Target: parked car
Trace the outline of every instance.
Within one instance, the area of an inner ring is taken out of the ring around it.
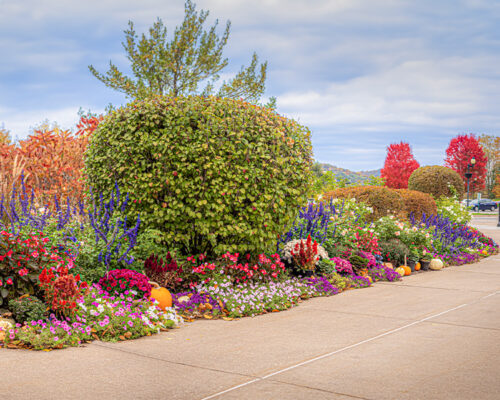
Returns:
[[[470,208],[474,211],[492,211],[497,209],[499,205],[495,202],[489,199],[479,199],[481,200],[476,200],[470,201]]]

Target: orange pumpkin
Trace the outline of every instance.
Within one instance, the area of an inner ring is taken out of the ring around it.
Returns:
[[[401,269],[402,267],[405,273],[403,274],[406,276],[411,275],[411,268],[407,266],[402,265],[403,266],[400,266]]]
[[[418,262],[417,262],[414,268],[415,268],[415,271],[419,271],[421,268],[421,264]]]
[[[159,302],[159,307],[163,310],[168,307],[172,307],[172,297],[169,291],[165,288],[161,287],[155,282],[149,282],[153,287],[151,291],[150,299],[153,299]]]

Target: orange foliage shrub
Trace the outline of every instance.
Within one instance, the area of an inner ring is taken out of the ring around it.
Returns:
[[[373,208],[372,220],[375,220],[387,215],[395,215],[401,217],[405,217],[403,197],[395,190],[379,186],[359,186],[357,187],[348,187],[336,189],[323,195],[324,199],[328,200],[332,198],[353,198],[368,205]]]
[[[437,208],[436,203],[433,197],[429,194],[418,191],[411,190],[405,189],[396,189],[397,192],[403,197],[405,217],[409,217],[413,213],[416,219],[420,220],[424,212],[426,216],[437,214]]]
[[[6,197],[10,192],[13,183],[19,184],[20,173],[24,171],[24,181],[28,191],[34,190],[37,199],[41,205],[52,204],[55,195],[61,200],[68,198],[75,200],[81,199],[84,194],[83,159],[89,138],[103,117],[88,117],[82,116],[78,124],[76,134],[69,130],[63,130],[57,127],[43,126],[37,129],[25,140],[21,140],[17,146],[9,144],[0,144],[0,171],[1,177],[0,188]]]

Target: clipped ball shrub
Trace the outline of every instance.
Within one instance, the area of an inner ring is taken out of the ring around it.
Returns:
[[[201,253],[217,255],[227,252],[261,252],[273,248],[277,236],[296,215],[299,207],[306,201],[311,180],[312,150],[308,129],[265,108],[256,106],[239,100],[192,96],[179,98],[156,97],[148,100],[134,102],[107,115],[94,133],[90,141],[85,161],[88,184],[97,192],[101,191],[108,196],[116,181],[124,191],[130,193],[132,203],[130,218],[140,212],[142,227],[154,228],[162,232],[165,244],[177,249],[184,255]]]
[[[403,198],[404,205],[404,209],[407,219],[412,213],[416,219],[420,220],[424,212],[426,216],[437,215],[437,207],[436,203],[434,199],[431,195],[419,191],[404,189],[395,189]]]
[[[340,188],[326,193],[322,196],[326,200],[333,198],[353,198],[368,205],[373,208],[373,214],[367,216],[367,219],[375,220],[387,215],[392,215],[404,216],[404,206],[403,197],[395,190],[380,186],[358,186],[356,187],[350,187]]]
[[[464,182],[457,172],[447,167],[441,166],[425,166],[414,171],[410,177],[408,183],[408,189],[422,192],[430,194],[436,199],[443,197],[452,197],[456,193],[460,199],[464,193]],[[451,185],[454,189],[450,189]]]

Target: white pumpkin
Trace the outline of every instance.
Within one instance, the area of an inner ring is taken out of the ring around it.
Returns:
[[[442,260],[438,259],[432,259],[430,263],[429,268],[432,270],[438,270],[442,269],[444,265]]]

